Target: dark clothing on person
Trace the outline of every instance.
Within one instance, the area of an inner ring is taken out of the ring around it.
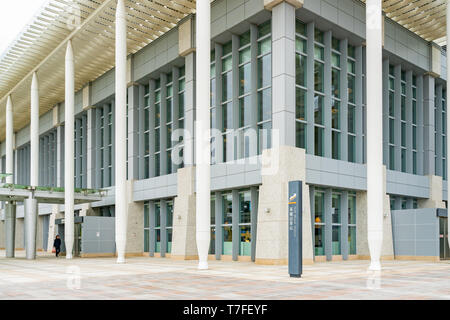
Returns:
[[[61,239],[57,238],[59,239],[55,239],[54,242],[53,246],[54,246],[56,254],[56,256],[57,258],[60,252],[61,243]]]

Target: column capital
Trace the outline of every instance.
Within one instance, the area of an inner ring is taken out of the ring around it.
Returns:
[[[428,74],[436,78],[439,78],[441,74],[441,55],[442,55],[440,46],[432,42],[431,41],[429,46],[430,48],[430,57],[429,64],[430,70],[425,74]]]
[[[289,3],[291,5],[297,9],[300,8],[302,8],[304,4],[304,0],[264,0],[264,7],[266,10],[270,10],[279,4],[283,2]]]
[[[195,15],[190,15],[182,20],[178,25],[179,47],[179,55],[184,57],[191,53],[195,51]]]

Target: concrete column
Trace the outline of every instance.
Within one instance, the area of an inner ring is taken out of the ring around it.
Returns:
[[[16,212],[16,202],[7,202],[5,208],[5,221],[6,255],[7,258],[15,258],[15,234]]]
[[[38,186],[39,170],[39,87],[36,73],[33,73],[31,88],[31,111],[30,134],[30,185],[34,187]],[[24,231],[25,229],[25,240],[26,258],[31,260],[36,258],[36,243],[37,223],[38,207],[37,202],[31,194],[29,199],[25,200]]]
[[[201,63],[196,65],[196,73],[198,81],[196,88],[196,95],[197,99],[196,110],[197,121],[196,122],[196,130],[197,138],[195,139],[196,147],[196,233],[197,246],[199,258],[198,269],[208,269],[208,256],[210,241],[210,154],[211,147],[210,142],[210,62],[211,58],[210,54],[211,18],[211,7],[209,1],[198,1],[196,4],[196,34],[197,56]]]
[[[435,112],[434,110],[435,106],[435,101],[434,97],[435,93],[435,79],[430,75],[425,75],[423,78],[423,118],[424,142],[423,146],[424,150],[424,175],[435,175]]]
[[[139,163],[140,157],[139,124],[140,118],[139,114],[140,112],[139,108],[140,96],[140,87],[137,85],[133,85],[128,88],[128,133],[127,131],[128,139],[128,180],[139,179]],[[141,105],[143,106],[143,102]]]
[[[65,175],[65,205],[64,209],[65,213],[64,234],[64,239],[66,250],[66,259],[72,259],[74,239],[74,166],[74,108],[75,96],[74,85],[75,81],[74,60],[74,56],[71,41],[68,41],[65,62]]]
[[[371,259],[370,270],[381,270],[380,260],[383,237],[383,204],[384,200],[383,173],[382,116],[382,28],[382,0],[367,0],[366,5],[366,23],[367,45],[367,88],[371,89],[367,91],[367,118],[371,120],[367,124],[367,184],[368,188],[367,197],[367,215],[368,243]]]
[[[305,150],[289,146],[280,146],[276,148],[264,150],[262,156],[262,163],[276,165],[276,169],[271,172],[267,169],[262,176],[262,184],[259,190],[257,227],[255,263],[260,264],[287,264],[288,260],[288,235],[287,231],[288,221],[288,182],[296,180],[305,181],[306,177],[305,158]],[[310,206],[310,193],[308,184],[303,183],[303,216],[302,220],[303,226],[303,262],[309,264],[313,263],[313,249],[312,220]]]
[[[38,180],[39,172],[39,88],[38,79],[36,73],[33,73],[31,89],[31,112],[30,133],[31,155],[31,160],[30,185],[34,187],[38,186],[39,182]]]
[[[121,263],[125,263],[125,255],[127,235],[127,225],[128,217],[127,213],[126,172],[126,115],[127,83],[126,79],[127,71],[127,40],[126,42],[127,30],[126,12],[124,0],[118,0],[116,12],[116,45],[115,43],[116,53],[115,57],[116,66],[115,70],[116,74],[115,81],[115,118],[116,122],[115,131],[115,187],[116,213],[115,217],[116,247],[118,257],[116,262]]]
[[[7,202],[5,208],[5,223],[6,245],[6,258],[13,258],[15,255],[15,233],[16,211],[16,206],[14,202]],[[6,165],[5,163],[6,172],[4,173],[13,174],[13,161],[14,157],[13,142],[14,135],[13,124],[13,107],[12,103],[11,96],[8,96],[6,110]],[[13,183],[13,176],[7,176],[5,183]]]
[[[196,78],[195,74],[196,64],[196,57],[195,52],[190,52],[185,58],[185,126],[185,132],[188,136],[184,136],[184,150],[183,154],[184,158],[184,163],[186,167],[194,165],[194,142],[195,112],[195,87]]]
[[[14,130],[13,125],[14,127],[13,116],[13,106],[11,96],[8,96],[7,102],[6,113],[6,166],[5,164],[6,172],[4,173],[13,174],[14,162],[14,152],[13,148]],[[6,183],[13,183],[13,176],[7,176],[6,179]]]
[[[272,90],[272,135],[272,145],[284,145],[295,146],[295,11],[295,7],[287,2],[283,1],[272,8]]]

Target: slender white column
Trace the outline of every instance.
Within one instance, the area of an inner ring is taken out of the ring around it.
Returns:
[[[72,44],[71,40],[69,40],[67,45],[65,61],[65,158],[64,170],[65,198],[65,221],[64,238],[66,250],[66,259],[72,259],[72,255],[74,242],[74,104],[75,100],[74,83],[74,58]]]
[[[13,174],[13,134],[14,136],[13,127],[13,106],[11,96],[8,96],[6,110],[6,169],[6,173]],[[6,183],[13,183],[13,176],[8,176],[6,179]]]
[[[16,211],[16,206],[15,202],[8,202],[5,207],[5,218],[6,252],[6,258],[13,258],[15,255],[15,233]],[[6,108],[6,172],[4,173],[13,174],[13,107],[12,103],[11,96],[8,96]],[[13,183],[13,176],[8,176],[6,179],[6,183]]]
[[[127,88],[126,75],[127,53],[126,31],[127,27],[125,6],[123,0],[118,0],[116,12],[116,68],[115,97],[116,101],[115,108],[116,115],[115,138],[116,147],[115,158],[115,182],[116,188],[115,192],[116,201],[115,220],[117,259],[117,263],[125,263],[125,258],[127,222],[126,160],[127,155],[126,148],[126,96]]]
[[[380,260],[383,234],[383,169],[382,123],[382,14],[382,0],[367,0],[366,5],[367,70],[367,118],[371,120],[367,122],[367,204],[368,242],[371,259],[370,270],[381,270]]]
[[[447,108],[446,116],[447,114],[447,149],[446,147],[447,154],[446,159],[447,157],[447,181],[448,185],[447,190],[448,188],[447,202],[450,203],[450,190],[449,188],[450,184],[448,183],[449,179],[450,158],[449,156],[450,140],[448,136],[450,120],[450,113],[448,110],[450,95],[450,89],[448,85],[447,86],[446,94],[447,92],[446,100]],[[446,12],[446,16],[447,28],[446,26],[447,48],[450,38],[450,1],[447,0]],[[450,80],[450,54],[447,49],[446,59],[447,57],[447,84]],[[450,230],[450,215],[448,215],[447,222],[448,222],[448,226],[447,230]],[[448,241],[450,247],[450,237],[447,237]],[[450,208],[450,206],[446,207]]]
[[[31,146],[30,159],[30,185],[34,187],[38,186],[38,182],[39,154],[39,102],[38,81],[36,73],[33,73],[31,89],[31,112],[30,135],[30,142]]]
[[[196,5],[196,37],[197,55],[196,74],[197,83],[196,90],[197,111],[196,128],[196,137],[195,141],[196,145],[196,238],[199,260],[198,269],[208,269],[208,255],[210,240],[210,134],[210,48],[210,27],[211,23],[210,4],[210,0],[197,0]]]

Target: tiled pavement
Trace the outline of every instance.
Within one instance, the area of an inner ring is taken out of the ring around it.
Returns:
[[[57,300],[97,299],[103,300],[120,299],[224,299],[238,300],[245,299],[412,299],[450,299],[450,261],[435,263],[408,261],[385,261],[380,276],[367,271],[369,261],[354,261],[319,263],[305,266],[302,279],[289,278],[286,266],[262,266],[244,262],[224,262],[210,261],[210,270],[202,271],[196,270],[196,261],[176,261],[168,259],[141,257],[128,259],[126,264],[118,265],[113,258],[83,259],[76,259],[69,261],[63,258],[57,259],[46,254],[40,254],[36,261],[28,261],[23,258],[23,252],[18,252],[18,259],[5,259],[4,251],[0,251],[0,299],[32,299]]]

